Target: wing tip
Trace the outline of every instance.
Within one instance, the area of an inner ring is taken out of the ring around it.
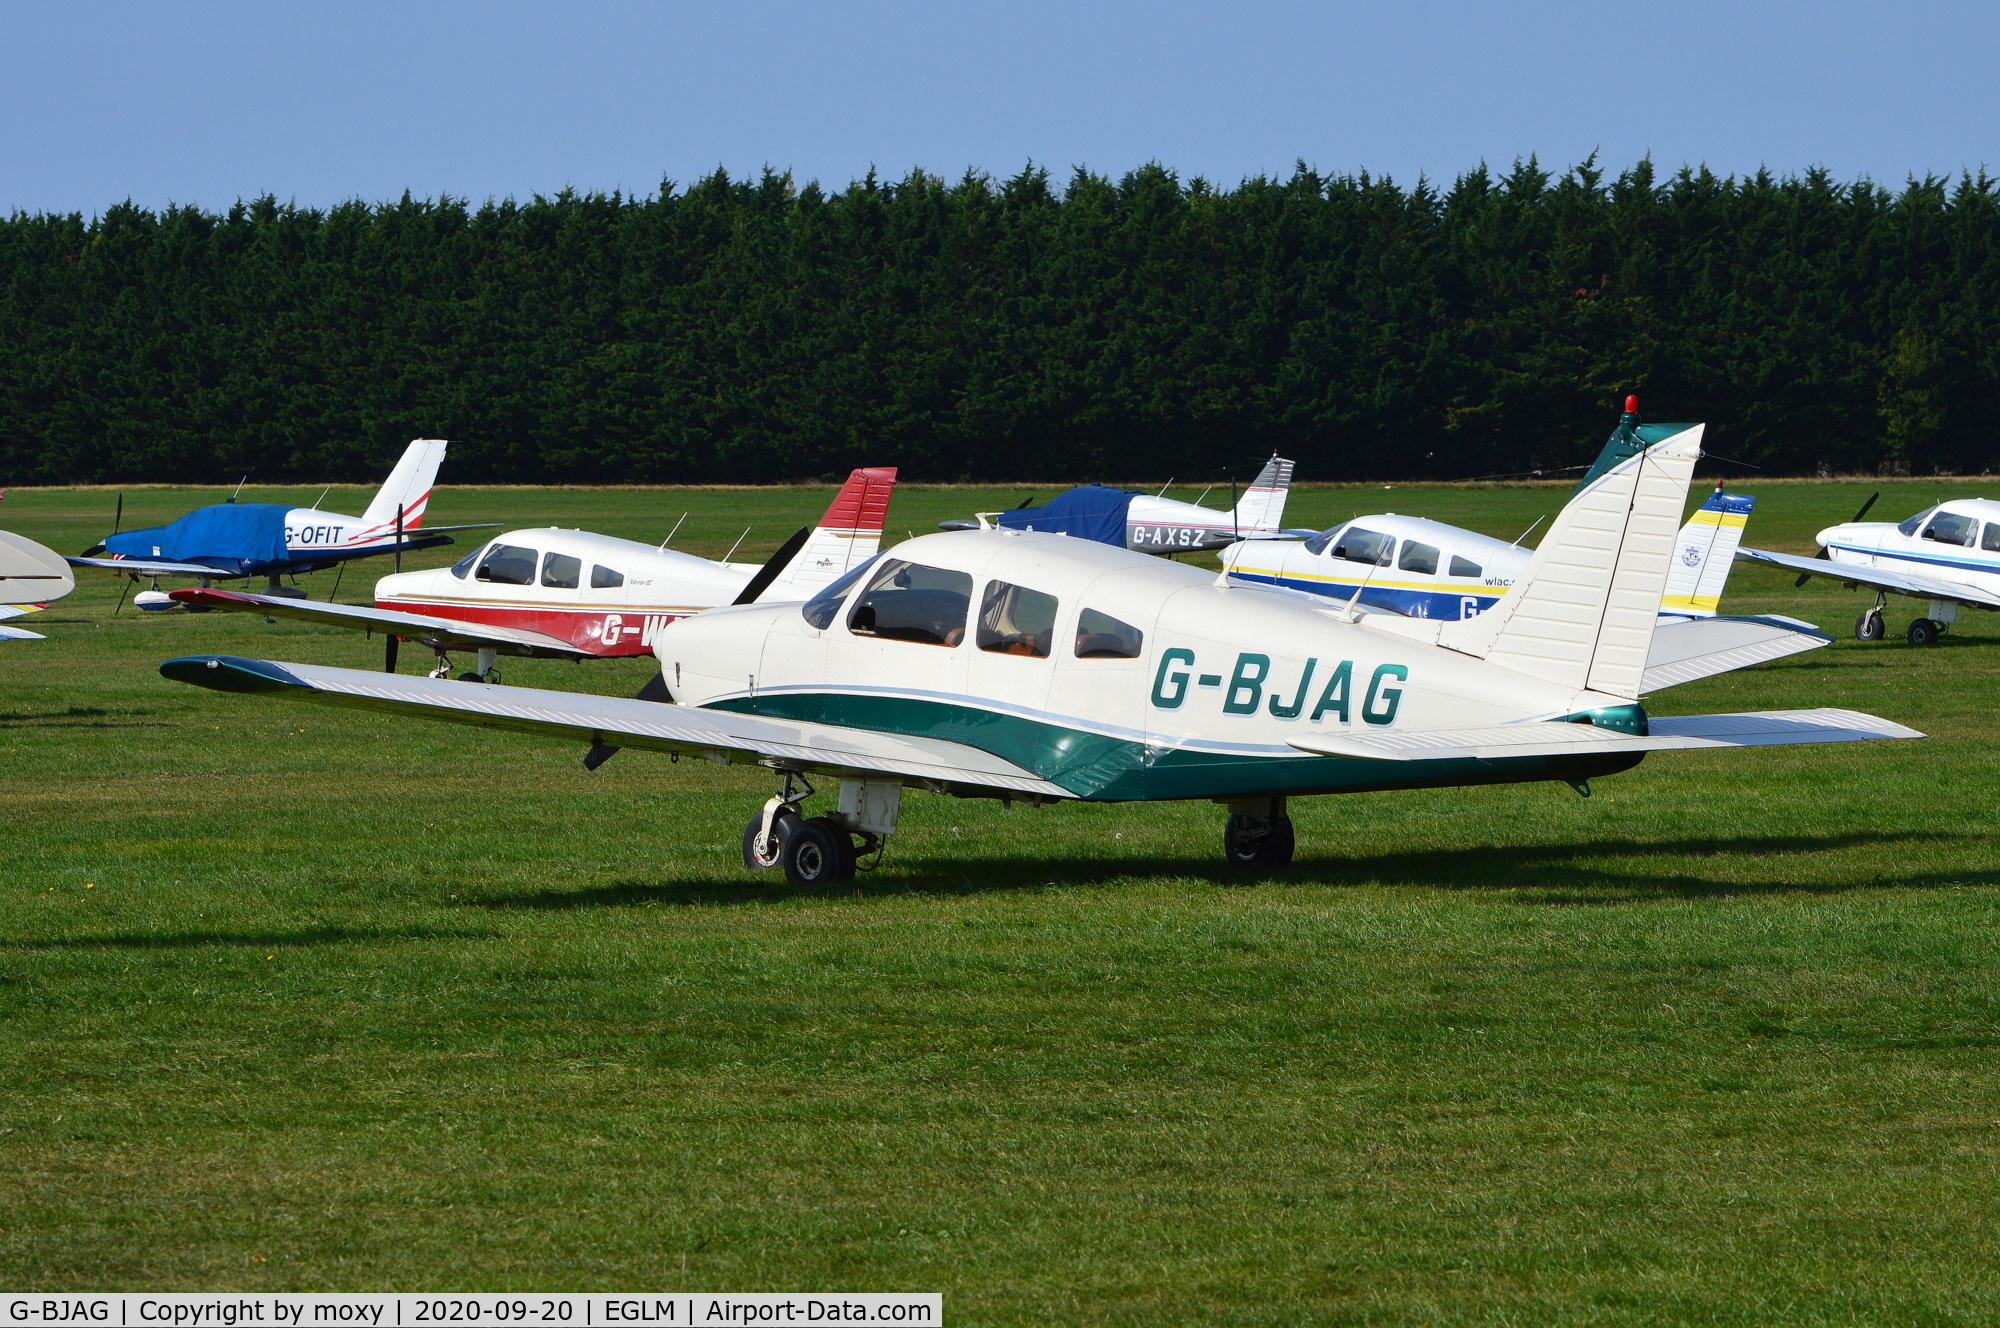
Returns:
[[[236,693],[266,693],[310,686],[273,662],[223,655],[194,655],[173,658],[162,663],[159,672],[167,679],[213,690]]]

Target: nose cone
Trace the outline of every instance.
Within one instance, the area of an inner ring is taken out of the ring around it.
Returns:
[[[394,574],[379,579],[376,585],[375,594],[378,600],[416,595],[431,589],[439,577],[448,576],[448,572],[440,569],[427,570]]]

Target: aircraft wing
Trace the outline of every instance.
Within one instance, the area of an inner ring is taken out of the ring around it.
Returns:
[[[1988,609],[2000,609],[2000,596],[1962,583],[1949,582],[1889,569],[1861,567],[1854,564],[1740,547],[1735,555],[1738,561],[1760,563],[1914,597],[1951,601]]]
[[[72,566],[109,569],[144,576],[194,576],[224,579],[234,579],[244,574],[192,563],[144,558],[117,558],[67,557],[66,562]]]
[[[1662,622],[1655,628],[1640,690],[1649,692],[1831,644],[1833,638],[1809,623],[1779,615],[1752,617],[1706,617]]]
[[[1293,747],[1322,754],[1370,760],[1411,761],[1462,758],[1489,760],[1529,756],[1565,756],[1925,737],[1920,732],[1878,717],[1840,709],[1822,709],[1653,718],[1644,737],[1578,723],[1534,722],[1471,729],[1364,733],[1312,733],[1290,740]]]
[[[608,745],[701,755],[725,764],[737,760],[780,762],[810,770],[888,774],[938,785],[954,784],[1065,799],[1075,795],[1004,759],[964,744],[637,700],[199,654],[167,660],[159,670],[167,678],[220,691],[271,694],[294,700],[553,737],[585,746]]]
[[[262,615],[383,633],[463,648],[492,647],[507,655],[573,659],[594,658],[593,654],[557,637],[525,629],[473,623],[355,605],[346,605],[224,590],[185,588],[169,592],[169,598],[185,605]]]

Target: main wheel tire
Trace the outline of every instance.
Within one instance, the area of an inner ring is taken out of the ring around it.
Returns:
[[[801,822],[801,818],[790,809],[781,810],[773,816],[771,838],[767,854],[759,854],[756,849],[756,842],[763,825],[763,813],[761,809],[750,820],[745,829],[742,841],[743,862],[751,870],[768,870],[778,867],[783,862],[785,847],[791,836]]]
[[[484,678],[480,674],[473,672],[468,672],[459,675],[457,680],[464,682],[483,682]]]
[[[826,818],[815,817],[801,822],[788,837],[783,856],[787,878],[794,885],[819,886],[852,879],[854,875],[854,857],[851,840],[845,828]]]
[[[1932,646],[1936,644],[1941,633],[1939,624],[1927,618],[1920,618],[1912,621],[1908,628],[1907,637],[1909,644],[1920,647]]]
[[[1295,849],[1295,837],[1292,822],[1285,816],[1267,818],[1231,815],[1225,825],[1225,859],[1231,867],[1248,871],[1262,871],[1280,869],[1292,861]]]
[[[1865,642],[1881,640],[1886,633],[1880,610],[1870,609],[1857,618],[1854,631],[1856,639]]]

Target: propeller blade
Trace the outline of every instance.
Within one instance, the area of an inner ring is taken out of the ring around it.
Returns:
[[[637,699],[662,704],[674,704],[673,698],[661,670],[645,683],[636,695]],[[605,744],[600,737],[587,749],[583,759],[584,769],[593,772],[621,750],[618,746]]]
[[[811,528],[801,528],[779,548],[731,603],[735,605],[745,605],[753,603],[785,569],[792,559],[804,546],[811,534]]]
[[[1882,495],[1877,491],[1863,504],[1852,519],[1852,522],[1860,523],[1877,499]]]
[[[122,492],[118,494],[114,517],[114,525],[113,534],[118,534],[122,526],[122,509],[123,497]]]

